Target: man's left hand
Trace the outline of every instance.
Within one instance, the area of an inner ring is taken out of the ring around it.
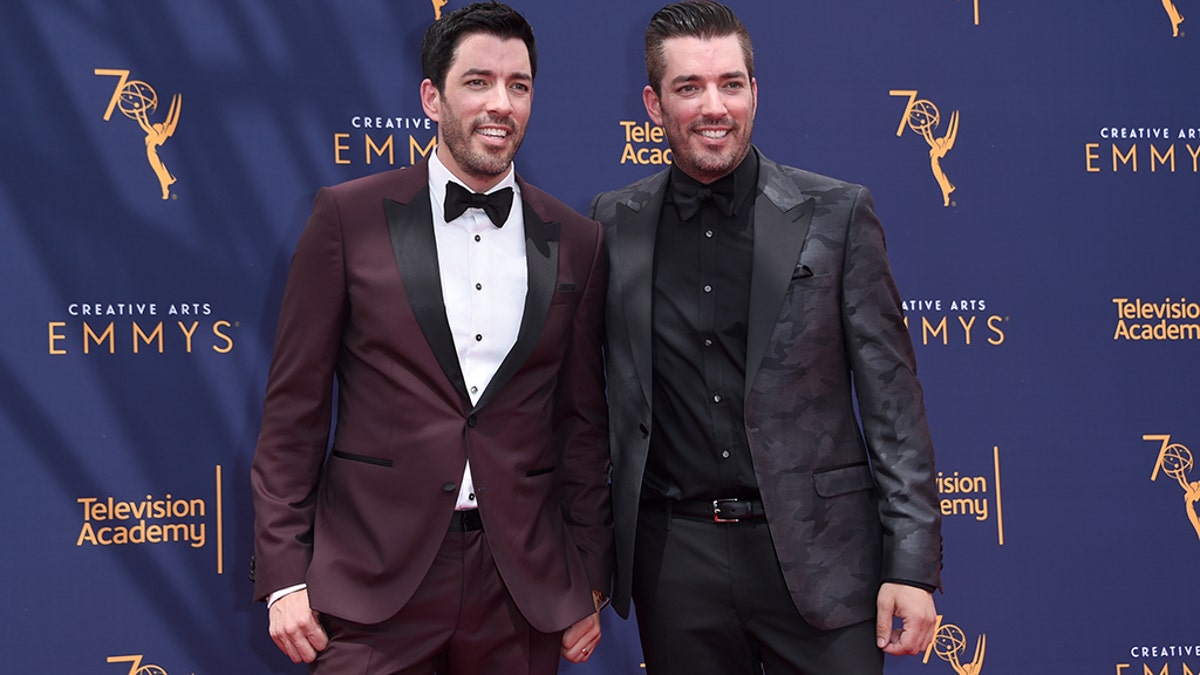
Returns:
[[[599,610],[569,627],[563,634],[562,641],[561,655],[573,663],[580,663],[586,661],[593,652],[601,637],[601,629],[599,615]]]
[[[877,644],[885,653],[893,655],[914,655],[923,652],[932,640],[936,617],[936,611],[932,593],[923,589],[903,584],[886,582],[881,585],[877,599],[877,613],[876,626]],[[900,628],[893,628],[894,618],[901,619]]]

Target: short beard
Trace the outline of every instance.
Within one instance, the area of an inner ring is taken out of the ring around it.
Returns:
[[[471,177],[482,179],[496,178],[508,171],[512,163],[513,158],[523,141],[523,134],[520,134],[511,121],[484,116],[472,122],[469,128],[465,128],[458,118],[448,111],[447,105],[443,114],[444,118],[439,125],[442,141],[458,166]],[[510,136],[514,141],[511,153],[496,154],[474,150],[471,144],[473,129],[482,124],[492,124],[505,126],[509,130]]]

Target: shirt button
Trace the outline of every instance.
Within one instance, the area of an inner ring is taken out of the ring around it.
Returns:
[[[480,283],[476,283],[475,286],[476,290],[481,290],[482,288],[482,284]]]
[[[476,341],[482,341],[483,337],[481,334],[476,334],[475,337]]]
[[[708,338],[706,338],[703,342],[704,346],[707,347],[711,347],[713,343],[712,339]]]
[[[730,451],[726,450],[722,452],[722,458],[728,459],[730,456]]]
[[[704,233],[707,238],[711,238],[714,236],[714,232],[712,230],[708,230]]]
[[[473,394],[478,393],[478,389],[476,386],[472,386],[470,389],[470,393],[472,393]]]
[[[712,290],[712,286],[710,285],[704,285],[703,289],[705,293],[710,293]]]
[[[477,242],[480,242],[481,240],[481,236],[477,234],[477,235],[474,236],[474,240]]]
[[[469,494],[468,499],[471,501],[475,501],[476,498],[474,493],[470,493],[472,494]]]
[[[722,399],[721,395],[719,394],[714,394],[712,398],[713,402],[716,403],[720,403]]]

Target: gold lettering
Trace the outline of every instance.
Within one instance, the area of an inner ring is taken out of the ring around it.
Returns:
[[[1099,153],[1093,153],[1093,150],[1098,150],[1100,144],[1096,143],[1089,143],[1085,145],[1085,163],[1087,172],[1098,172],[1102,171],[1099,167],[1094,165],[1093,161],[1099,159]]]
[[[625,129],[625,142],[628,143],[632,141],[632,136],[633,130],[637,122],[630,120],[627,121],[623,120],[618,123]]]
[[[84,336],[84,353],[89,355],[91,342],[95,342],[97,346],[101,345],[103,341],[107,340],[110,354],[115,353],[114,324],[110,322],[102,334],[97,336],[89,324],[83,322]]]
[[[221,329],[230,327],[232,323],[222,320],[214,323],[212,330],[214,334],[225,342],[224,346],[213,345],[212,349],[217,352],[222,354],[229,353],[233,347],[233,341],[231,337],[221,331]]]
[[[1175,146],[1171,145],[1165,155],[1160,155],[1155,145],[1151,143],[1150,147],[1151,151],[1151,163],[1150,165],[1152,173],[1156,171],[1155,161],[1158,160],[1159,164],[1165,165],[1169,159],[1170,168],[1170,172],[1175,173]]]
[[[140,342],[145,342],[148,346],[152,340],[157,340],[157,350],[159,354],[163,353],[163,337],[162,322],[160,322],[154,327],[149,336],[145,334],[137,322],[133,322],[133,354],[139,353]]]
[[[422,157],[427,157],[436,148],[437,136],[432,137],[427,145],[422,147],[414,137],[410,136],[409,139],[410,165],[417,163],[416,157],[418,153]]]
[[[192,353],[192,337],[199,323],[198,321],[192,323],[190,330],[187,328],[183,322],[176,322],[185,336],[186,340],[186,347],[185,351],[188,353]]]
[[[56,328],[60,328],[65,326],[66,322],[48,322],[48,329],[49,355],[65,355],[68,351],[56,347],[56,343],[66,339],[66,336],[56,332]]]
[[[1137,145],[1133,144],[1130,148],[1127,154],[1122,155],[1118,147],[1114,142],[1112,149],[1113,173],[1118,172],[1118,159],[1123,164],[1132,164],[1132,168],[1133,172],[1137,173],[1137,157],[1136,153]]]
[[[394,165],[394,137],[390,134],[382,146],[377,146],[369,134],[364,134],[365,144],[366,164],[370,165],[372,162],[372,150],[378,156],[382,156],[385,149],[387,152],[389,165]]]
[[[987,324],[988,328],[994,333],[995,337],[987,339],[988,343],[997,346],[1003,343],[1005,339],[1005,334],[998,326],[1002,321],[1002,317],[995,315],[988,317]]]
[[[977,317],[975,316],[971,316],[970,320],[967,322],[961,314],[958,318],[958,320],[963,327],[965,332],[965,345],[971,345],[971,329]]]
[[[351,164],[350,160],[343,157],[342,152],[350,150],[350,146],[346,144],[342,144],[341,141],[349,138],[350,134],[346,133],[334,133],[334,148],[335,164]]]
[[[944,315],[936,327],[930,324],[926,317],[922,317],[922,345],[929,345],[929,336],[937,337],[939,333],[941,334],[943,345],[948,345],[948,339],[947,320]]]

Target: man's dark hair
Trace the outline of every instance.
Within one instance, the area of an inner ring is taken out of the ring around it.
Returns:
[[[482,2],[469,5],[448,13],[429,27],[424,36],[421,53],[423,76],[431,80],[439,92],[444,91],[445,79],[456,54],[457,46],[468,36],[481,33],[495,36],[502,39],[521,39],[527,47],[531,66],[531,76],[536,76],[537,66],[537,57],[535,40],[531,26],[522,15],[507,5],[497,2]]]
[[[666,62],[663,44],[668,38],[689,37],[708,39],[736,35],[741,46],[749,78],[754,77],[754,64],[753,49],[748,31],[733,11],[721,4],[712,0],[687,0],[662,7],[651,19],[645,32],[645,59],[649,84],[657,95],[661,95],[661,83],[666,70]]]

